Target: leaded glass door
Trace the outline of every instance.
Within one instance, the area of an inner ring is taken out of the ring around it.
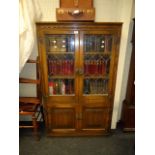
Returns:
[[[112,71],[111,71],[113,63],[112,64],[113,58],[112,52],[114,49],[114,37],[112,34],[100,31],[90,32],[85,32],[81,33],[81,37],[80,48],[81,46],[80,53],[80,65],[79,69],[80,79],[81,88],[80,93],[80,98],[82,102],[89,102],[89,100],[93,102],[94,102],[94,98],[96,100],[106,100],[106,98],[110,95],[112,84]]]
[[[78,49],[77,45],[78,41],[78,37],[76,33],[73,31],[63,31],[58,33],[57,32],[49,33],[45,34],[45,48],[44,46],[45,53],[44,57],[46,60],[45,59],[46,65],[45,63],[46,76],[44,76],[48,79],[44,81],[46,82],[47,80],[46,87],[47,96],[51,97],[52,98],[50,99],[55,101],[60,99],[61,96],[62,101],[60,102],[72,103],[76,103],[77,101],[78,96],[77,89],[77,82],[78,80],[75,73],[75,69],[77,68],[78,62],[77,63],[78,57]]]

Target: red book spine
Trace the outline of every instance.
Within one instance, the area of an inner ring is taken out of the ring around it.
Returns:
[[[96,71],[97,73],[95,74],[99,75],[99,60],[96,60]]]
[[[91,67],[91,74],[94,74],[95,70],[95,66],[94,61],[93,59],[91,62],[92,69]]]
[[[92,74],[91,73],[91,62],[92,61],[88,60],[88,66],[87,64],[88,68],[88,75]]]
[[[64,74],[67,75],[67,60],[65,60],[64,63]]]
[[[88,61],[88,75],[92,74],[91,73],[91,64],[89,59]]]
[[[60,75],[60,62],[61,61],[57,60],[57,75]]]
[[[102,73],[101,69],[102,71],[102,63],[100,59],[99,61],[98,68],[98,72],[100,76]]]
[[[60,62],[60,75],[64,74],[63,73],[63,71],[62,66],[63,68],[62,60],[60,60],[59,64]]]
[[[105,76],[105,62],[106,61],[102,60],[102,72],[101,70],[103,76],[104,74]]]
[[[70,61],[71,67],[71,75],[75,74],[74,73],[74,64],[73,60]]]
[[[90,74],[93,74],[94,72],[94,67],[93,60],[91,60],[90,63]]]
[[[98,74],[97,61],[98,60],[94,60],[94,74],[97,75]]]
[[[87,76],[88,74],[88,65],[87,60],[85,60],[84,65],[84,71]]]
[[[62,73],[64,76],[65,72],[65,60],[62,60]]]
[[[72,60],[69,60],[69,75],[72,75],[73,74],[72,69]]]
[[[66,74],[69,75],[70,75],[70,60],[66,60]]]
[[[58,75],[58,61],[56,59],[56,75]]]

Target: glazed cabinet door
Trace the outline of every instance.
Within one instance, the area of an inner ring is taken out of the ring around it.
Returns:
[[[78,87],[75,69],[77,68],[78,62],[78,45],[77,47],[78,40],[78,36],[77,32],[64,30],[48,30],[50,31],[47,30],[40,32],[40,38],[43,38],[43,42],[42,45],[40,42],[39,47],[41,52],[41,56],[43,75],[43,81],[44,91],[43,89],[44,96],[50,98],[50,102],[57,103],[69,103],[73,104],[77,103],[78,99]]]
[[[81,101],[84,102],[91,100],[93,101],[94,99],[98,101],[101,100],[105,99],[109,96],[111,95],[112,87],[113,76],[114,60],[115,47],[114,40],[114,36],[108,32],[96,31],[83,31],[85,32],[81,32],[80,45],[80,60],[79,71],[80,83],[80,92],[79,96]]]

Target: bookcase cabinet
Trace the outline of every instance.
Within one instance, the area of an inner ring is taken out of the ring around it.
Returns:
[[[105,23],[83,22],[40,22],[36,24],[37,28],[38,46],[41,65],[42,79],[42,88],[44,104],[44,110],[46,129],[48,135],[53,136],[66,136],[71,135],[75,136],[90,135],[101,135],[108,134],[110,130],[114,96],[118,57],[119,55],[119,47],[122,23]]]

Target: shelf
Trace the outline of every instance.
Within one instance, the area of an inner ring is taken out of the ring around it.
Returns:
[[[40,102],[40,100],[36,97],[19,97],[19,102],[24,103],[30,103],[39,104]]]
[[[109,79],[108,75],[103,76],[101,75],[87,75],[89,76],[84,76],[84,79]]]
[[[28,59],[27,62],[28,63],[39,63],[39,61],[37,60]]]
[[[55,51],[51,51],[53,52],[47,52],[47,54],[61,54],[59,55],[64,54],[72,54],[73,56],[74,52],[63,52],[59,51],[61,52]]]
[[[25,78],[19,78],[19,83],[25,83],[38,84],[40,83],[40,80],[31,79]]]
[[[83,96],[108,96],[107,92],[106,94],[83,94]]]
[[[63,76],[59,75],[61,76],[57,75],[59,76],[55,75],[57,76],[49,76],[50,79],[74,79],[75,77],[76,76],[64,75],[66,76],[61,75]]]
[[[103,55],[110,56],[112,54],[109,52],[84,52],[85,55]]]
[[[54,95],[49,95],[50,97],[57,96],[75,96],[75,94],[52,94]]]

